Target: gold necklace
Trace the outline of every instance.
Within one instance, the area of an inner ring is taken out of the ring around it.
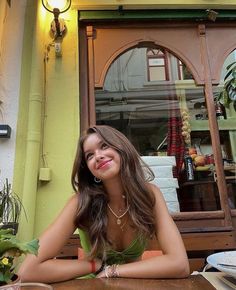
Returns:
[[[129,210],[130,206],[129,204],[127,207],[127,208],[123,214],[119,216],[113,211],[109,204],[107,204],[108,207],[111,212],[117,219],[116,223],[118,224],[116,225],[121,225],[121,218],[125,216]]]
[[[124,227],[125,227],[127,223],[127,218],[124,223],[120,225],[120,228],[122,232],[124,231]]]

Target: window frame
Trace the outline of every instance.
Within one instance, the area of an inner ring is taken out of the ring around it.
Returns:
[[[187,64],[194,76],[197,84],[204,84],[208,104],[209,122],[209,130],[211,135],[213,152],[216,160],[217,166],[216,165],[218,179],[217,180],[220,193],[220,197],[222,210],[214,212],[183,212],[173,215],[174,219],[182,227],[183,231],[197,230],[204,219],[205,229],[215,228],[215,230],[224,228],[229,230],[232,226],[231,214],[236,214],[236,210],[230,210],[228,205],[227,196],[227,191],[223,168],[222,164],[221,153],[218,147],[219,139],[218,125],[214,116],[215,111],[213,98],[212,85],[218,82],[218,76],[214,69],[219,67],[225,53],[231,49],[229,43],[227,48],[221,53],[221,57],[219,63],[210,63],[218,58],[211,59],[207,56],[211,53],[207,50],[217,41],[213,37],[208,39],[206,35],[206,29],[214,29],[212,25],[191,23],[195,28],[197,32],[196,37],[198,38],[200,51],[192,52],[192,59],[185,59],[185,63]],[[81,58],[80,67],[84,65],[85,71],[87,68],[87,82],[80,82],[84,89],[80,90],[83,92],[81,100],[81,111],[85,110],[83,106],[87,103],[88,120],[84,120],[83,114],[81,114],[81,126],[82,130],[96,123],[95,110],[95,104],[94,87],[100,87],[104,76],[104,70],[100,78],[97,74],[98,65],[96,65],[96,57],[94,54],[96,47],[95,43],[96,39],[96,34],[95,30],[104,26],[107,29],[117,29],[125,27],[125,29],[137,29],[162,26],[167,31],[171,28],[176,30],[177,26],[182,31],[189,29],[189,23],[176,24],[176,23],[166,24],[165,20],[164,22],[136,23],[132,23],[132,25],[119,23],[117,28],[116,23],[81,23],[80,27],[86,31],[84,38],[88,44],[81,43],[81,48],[87,47],[86,53],[87,58],[85,60]],[[184,53],[187,53],[187,48],[179,51],[170,46],[169,49],[173,52],[180,53],[180,59],[185,57]],[[193,57],[194,52],[202,61],[198,63],[198,69],[194,70],[194,64],[192,61],[198,62]],[[231,46],[236,47],[235,40],[231,41]],[[227,24],[222,24],[221,28],[227,27]],[[107,70],[109,66],[109,61],[106,65]],[[117,50],[117,55],[122,52]],[[212,75],[210,69],[212,67]],[[186,38],[189,38],[186,33]],[[124,50],[128,48],[123,47]],[[201,68],[203,64],[204,69]],[[191,226],[189,223],[191,219]],[[215,29],[217,30],[218,26]]]

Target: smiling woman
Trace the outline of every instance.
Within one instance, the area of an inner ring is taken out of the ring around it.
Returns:
[[[120,169],[120,156],[116,150],[108,146],[108,144],[103,141],[97,134],[92,134],[85,140],[84,145],[85,157],[87,164],[89,170],[96,178],[104,180],[105,179],[112,178],[112,176],[117,176]]]
[[[92,277],[166,278],[186,277],[189,273],[188,260],[181,237],[173,221],[168,212],[165,202],[159,189],[149,182],[153,179],[153,173],[142,160],[132,144],[122,133],[109,126],[95,126],[88,129],[80,138],[72,173],[72,184],[76,194],[72,197],[56,220],[40,237],[40,249],[38,257],[28,256],[20,269],[19,273],[24,281],[52,282],[66,280],[88,274]],[[86,254],[84,259],[78,260],[60,260],[54,259],[76,228],[79,229],[81,244]],[[142,260],[142,255],[150,238],[156,236],[163,255]]]

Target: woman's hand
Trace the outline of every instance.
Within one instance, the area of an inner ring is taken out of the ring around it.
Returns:
[[[98,278],[106,278],[105,271],[103,270],[95,277]]]

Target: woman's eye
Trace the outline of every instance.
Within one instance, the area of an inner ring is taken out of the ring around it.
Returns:
[[[109,147],[106,143],[103,143],[101,147],[103,149],[105,149]]]
[[[86,155],[86,160],[87,160],[91,159],[92,155],[92,153],[90,153]]]

